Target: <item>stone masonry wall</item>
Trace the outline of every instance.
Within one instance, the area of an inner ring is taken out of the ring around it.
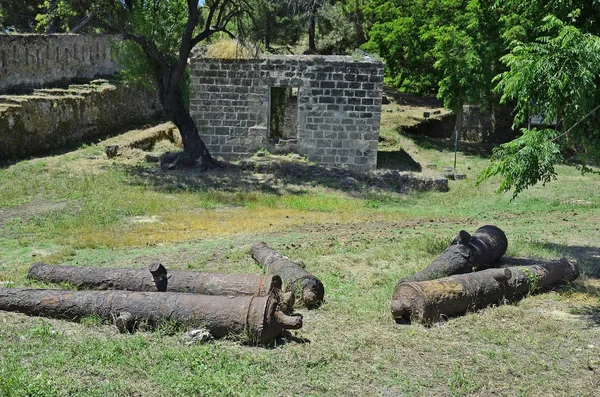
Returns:
[[[71,86],[67,89],[39,89],[28,95],[0,95],[0,160],[18,158],[29,155],[45,154],[52,150],[83,143],[97,136],[113,135],[129,125],[144,121],[162,111],[155,92],[120,84],[112,84],[104,80],[98,80],[88,84]]]
[[[265,56],[259,59],[239,60],[219,60],[200,58],[192,59],[191,113],[197,125],[202,138],[213,155],[234,158],[247,157],[261,147],[276,151],[281,145],[269,139],[270,87],[298,87],[298,139],[288,143],[293,151],[306,156],[314,163],[344,165],[356,170],[370,170],[376,167],[378,141],[381,110],[384,64],[366,57],[356,60],[350,57],[332,56]]]
[[[483,109],[479,106],[475,105],[465,105],[463,108],[463,130],[461,139],[472,142],[495,143],[503,143],[512,140],[516,137],[515,132],[512,128],[513,116],[512,118],[511,109],[503,105],[496,105],[489,109]]]
[[[93,78],[97,76],[104,76],[113,75],[117,70],[117,65],[111,60],[111,44],[119,38],[114,36],[61,35],[0,35],[0,93],[18,87],[36,88],[52,83],[69,80],[75,78]]]

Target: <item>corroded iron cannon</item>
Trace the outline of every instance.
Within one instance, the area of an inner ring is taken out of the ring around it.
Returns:
[[[429,323],[443,318],[462,314],[469,310],[477,309],[501,302],[505,299],[510,300],[518,299],[538,289],[561,283],[575,280],[579,275],[579,267],[575,261],[564,259],[556,261],[538,261],[524,260],[530,266],[516,266],[484,270],[472,273],[463,274],[432,280],[416,282],[407,282],[398,284],[392,296],[391,311],[394,318],[398,323],[409,323],[413,321],[423,323]],[[507,263],[519,263],[519,261],[507,261]]]
[[[272,274],[280,276],[283,282],[283,292],[293,292],[296,296],[296,300],[300,300],[308,308],[314,308],[320,306],[324,298],[324,286],[320,280],[299,265],[288,258],[273,250],[266,244],[266,243],[262,242],[253,244],[251,251],[251,255],[257,262],[263,266],[266,272]]]
[[[282,287],[281,277],[274,275],[228,274],[187,271],[168,270],[159,262],[152,262],[147,269],[100,268],[47,265],[43,263],[37,263],[31,266],[28,272],[28,278],[45,282],[54,283],[67,282],[80,289],[147,291],[189,292],[207,295],[241,295],[264,296],[272,294],[278,294]]]
[[[478,228],[471,236],[468,232],[461,230],[455,240],[446,250],[427,267],[411,276],[400,280],[398,284],[406,282],[412,282],[430,280],[450,276],[456,274],[461,274],[488,268],[504,255],[507,249],[508,243],[506,236],[502,230],[495,226],[489,225]]]
[[[239,296],[235,297],[202,295],[186,293],[163,292],[93,291],[69,291],[34,289],[0,289],[0,310],[13,311],[32,315],[74,320],[93,315],[109,320],[124,314],[136,321],[145,321],[151,326],[156,326],[163,322],[168,321],[191,326],[199,326],[207,329],[213,337],[217,338],[229,335],[241,335],[248,343],[267,343],[275,339],[286,329],[299,329],[302,325],[302,316],[288,316],[279,310],[277,299],[271,296],[262,297],[248,296]]]

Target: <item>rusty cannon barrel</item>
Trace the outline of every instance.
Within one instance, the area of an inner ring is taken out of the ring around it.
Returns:
[[[287,316],[278,309],[278,300],[274,297],[239,296],[235,297],[202,295],[197,294],[170,292],[137,292],[110,290],[106,291],[75,291],[32,289],[0,289],[0,310],[19,312],[31,315],[73,320],[93,315],[109,320],[125,314],[136,322],[145,321],[151,326],[156,326],[165,321],[169,321],[190,326],[199,326],[205,328],[216,338],[228,335],[241,335],[246,342],[265,344],[275,339],[286,329],[298,329],[302,327],[302,319],[301,315]]]
[[[487,225],[477,229],[472,235],[462,229],[452,244],[437,258],[427,267],[411,276],[400,280],[398,284],[405,282],[412,282],[429,280],[486,269],[497,262],[506,252],[508,245],[508,241],[504,232],[498,227],[491,225]]]
[[[501,302],[505,299],[516,300],[538,289],[544,288],[561,283],[575,280],[579,275],[579,267],[575,261],[564,259],[556,261],[526,261],[530,266],[515,266],[482,270],[477,272],[457,275],[438,279],[415,282],[406,282],[397,285],[392,297],[391,310],[393,318],[399,323],[409,323],[413,321],[427,324],[444,318],[462,314],[469,310],[477,309]]]
[[[324,286],[320,280],[293,261],[270,248],[265,242],[254,243],[251,250],[251,255],[258,263],[262,265],[266,272],[272,274],[280,276],[283,282],[283,292],[293,292],[296,296],[296,300],[301,302],[308,308],[315,308],[320,306],[324,298]]]
[[[276,275],[227,274],[187,271],[168,270],[159,262],[152,262],[147,269],[104,268],[59,266],[37,263],[31,266],[28,272],[28,278],[49,283],[56,283],[67,282],[79,289],[146,291],[188,292],[209,295],[228,295],[235,296],[239,295],[266,296],[272,294],[278,294],[282,287],[282,279]]]

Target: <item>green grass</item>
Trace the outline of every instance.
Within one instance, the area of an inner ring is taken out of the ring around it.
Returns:
[[[344,193],[325,186],[284,186],[218,170],[197,176],[193,171],[160,173],[153,165],[128,167],[119,160],[94,163],[86,158],[100,154],[101,144],[60,156],[25,161],[0,169],[0,282],[11,281],[14,286],[49,287],[26,279],[27,267],[37,261],[84,266],[111,267],[143,267],[156,258],[171,268],[241,273],[261,271],[248,254],[252,242],[263,241],[302,264],[324,282],[327,302],[318,310],[299,310],[306,317],[303,329],[269,347],[248,347],[233,339],[188,345],[183,329],[168,323],[156,331],[120,335],[113,326],[92,315],[78,323],[0,312],[0,396],[193,396],[324,396],[372,395],[438,396],[489,395],[514,396],[595,396],[600,388],[600,229],[600,177],[592,175],[581,176],[573,167],[558,166],[559,180],[544,187],[536,185],[511,202],[509,194],[497,194],[498,179],[474,187],[475,176],[489,160],[461,151],[457,168],[469,178],[450,182],[450,192],[400,194],[371,190]],[[481,310],[428,328],[418,325],[396,326],[389,313],[390,298],[397,280],[425,267],[443,250],[461,229],[471,231],[485,224],[496,224],[509,235],[509,255],[540,258],[575,257],[587,275],[574,283],[551,292],[530,296],[518,303]],[[403,150],[421,164],[452,165],[453,152],[433,145],[426,146],[396,134],[384,150]]]

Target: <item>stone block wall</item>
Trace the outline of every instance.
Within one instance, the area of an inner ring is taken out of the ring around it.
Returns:
[[[350,57],[332,56],[264,56],[258,59],[238,60],[191,59],[192,79],[190,110],[202,138],[213,155],[232,159],[246,157],[262,147],[276,151],[281,148],[281,143],[269,138],[270,97],[271,87],[290,87],[298,89],[298,127],[297,138],[286,142],[292,150],[306,156],[315,163],[341,165],[357,170],[370,170],[376,168],[377,152],[381,110],[384,64],[366,57],[357,60]]]
[[[14,88],[38,88],[45,85],[61,81],[68,81],[74,78],[86,78],[91,79],[97,76],[104,76],[113,75],[118,68],[111,58],[111,47],[113,42],[119,39],[115,36],[61,35],[0,35],[0,92],[5,92]]]
[[[18,158],[29,155],[45,154],[52,150],[83,143],[97,136],[114,135],[133,123],[144,122],[162,110],[155,93],[144,89],[118,84],[112,84],[104,80],[98,80],[86,85],[74,85],[67,89],[45,89],[35,90],[31,95],[0,95],[0,160]]]
[[[465,105],[463,108],[463,130],[461,139],[472,142],[493,143],[503,143],[514,139],[516,135],[512,128],[513,119],[510,108],[503,105],[496,105],[489,109],[483,109],[479,106],[475,105]]]

